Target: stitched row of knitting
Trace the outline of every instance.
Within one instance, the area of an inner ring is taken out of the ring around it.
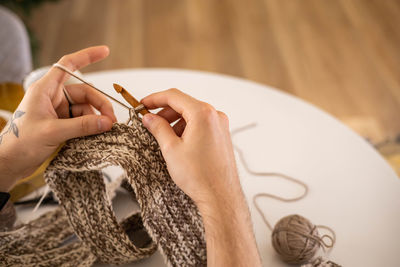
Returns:
[[[54,228],[43,227],[44,230],[34,231],[36,237],[40,233],[46,239],[29,242],[31,248],[23,247],[26,251],[19,251],[23,256],[41,246],[50,259],[58,256],[51,254],[51,250],[61,245],[60,240],[74,232],[82,242],[72,244],[82,260],[80,262],[85,265],[90,265],[96,260],[107,263],[121,264],[150,256],[156,248],[154,242],[144,247],[136,247],[126,233],[127,223],[119,224],[113,212],[100,169],[110,165],[118,165],[125,169],[127,182],[132,188],[140,206],[143,225],[164,256],[168,266],[206,266],[206,249],[203,224],[198,210],[192,200],[175,185],[169,175],[159,147],[153,136],[144,127],[135,115],[130,126],[123,124],[114,124],[112,130],[100,135],[70,140],[63,148],[47,169],[45,174],[46,180],[58,198],[65,212],[60,210],[47,214],[38,221],[29,223],[23,231],[32,232],[35,223],[41,224],[45,222]],[[7,238],[12,240],[16,236],[11,233]],[[0,251],[0,261],[2,256],[9,256]],[[66,221],[67,217],[70,227],[65,227]],[[71,260],[67,256],[59,261]],[[53,235],[51,229],[57,229]],[[1,240],[0,249],[4,248]],[[42,241],[48,245],[40,245]],[[136,223],[140,223],[136,217]]]

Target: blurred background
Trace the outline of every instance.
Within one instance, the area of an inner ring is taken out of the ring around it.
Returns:
[[[92,45],[105,44],[111,48],[111,55],[105,61],[86,68],[82,72],[127,68],[180,68],[209,71],[241,77],[265,84],[301,98],[328,112],[378,146],[397,141],[400,131],[400,2],[396,0],[245,0],[125,0],[121,1],[99,0],[29,0],[11,1],[1,0],[0,3],[11,9],[22,18],[29,31],[33,51],[34,67],[52,64],[63,55]]]

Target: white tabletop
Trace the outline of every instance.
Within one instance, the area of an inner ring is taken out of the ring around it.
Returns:
[[[119,83],[139,99],[153,92],[175,87],[197,98],[210,103],[216,108],[224,112],[229,116],[231,129],[243,126],[255,121],[259,126],[238,134],[234,138],[234,143],[242,149],[251,168],[258,171],[266,171],[279,172],[296,177],[309,185],[310,189],[309,195],[303,200],[293,203],[283,203],[270,199],[263,199],[259,201],[268,219],[274,224],[282,217],[291,214],[300,214],[315,224],[328,225],[336,231],[337,243],[328,258],[344,266],[400,266],[400,181],[387,163],[366,141],[330,115],[299,99],[264,85],[228,76],[195,71],[159,69],[133,69],[92,73],[84,75],[87,79],[103,90],[117,98],[122,99],[112,88],[112,83]],[[293,197],[301,193],[301,188],[288,182],[273,178],[255,177],[245,172],[243,166],[238,162],[238,167],[244,192],[249,202],[257,242],[264,266],[285,266],[276,255],[271,245],[270,232],[255,209],[251,201],[253,195],[259,192],[267,192],[288,197]],[[161,266],[163,261],[158,252],[154,257],[129,266]],[[115,104],[114,108],[119,120],[125,121],[128,116],[126,110]]]

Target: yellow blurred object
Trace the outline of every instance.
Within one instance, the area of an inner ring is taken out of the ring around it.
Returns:
[[[400,179],[400,138],[397,139],[399,140],[389,140],[377,145],[376,147],[380,153],[388,162],[390,164],[397,174]]]
[[[7,122],[8,121],[4,118],[0,116],[0,131],[6,126]]]
[[[14,83],[1,83],[0,86],[0,109],[7,110],[11,112],[14,112],[18,106],[22,99],[24,95],[24,90],[22,86],[22,85]]]
[[[14,202],[33,192],[39,188],[45,185],[45,183],[43,175],[44,171],[49,163],[47,161],[42,165],[30,176],[26,178],[19,180],[15,186],[14,186],[10,192],[11,197],[10,198],[12,202]]]
[[[390,164],[395,170],[398,176],[400,177],[400,153],[396,155],[392,155],[386,158]]]

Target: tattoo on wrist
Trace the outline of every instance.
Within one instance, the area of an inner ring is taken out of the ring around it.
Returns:
[[[25,112],[18,110],[16,110],[13,115],[11,119],[7,125],[6,125],[5,129],[0,135],[0,145],[2,142],[3,136],[8,133],[12,131],[17,138],[19,137],[19,131],[17,126],[15,122],[15,120],[19,118],[25,114]]]

